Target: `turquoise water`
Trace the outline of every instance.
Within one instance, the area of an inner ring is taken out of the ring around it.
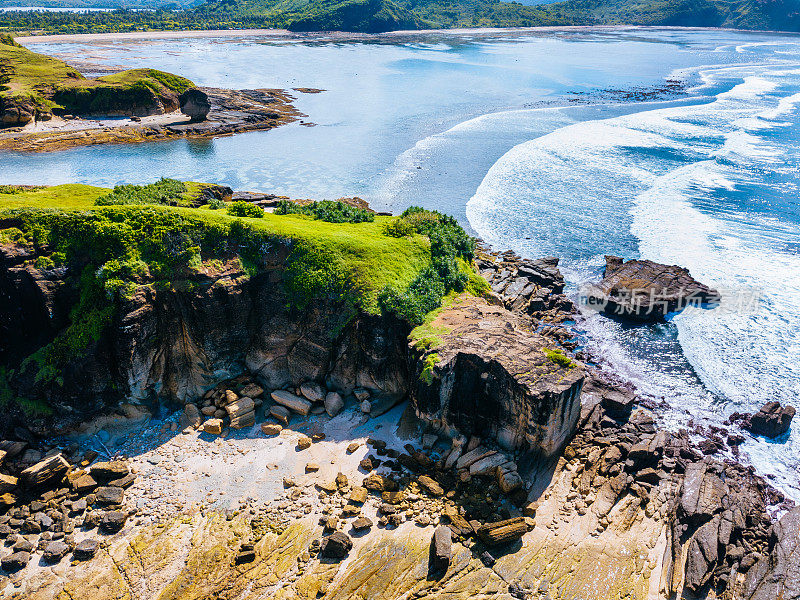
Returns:
[[[0,183],[56,183],[74,181],[101,184],[150,181],[161,176],[225,183],[233,187],[315,198],[361,195],[377,207],[397,211],[415,203],[450,212],[492,244],[530,256],[559,255],[573,291],[601,272],[605,253],[685,265],[698,279],[722,289],[726,303],[714,312],[689,309],[666,324],[632,330],[590,313],[583,324],[589,345],[599,349],[613,368],[624,372],[649,394],[667,401],[659,416],[673,426],[718,424],[733,410],[753,410],[769,399],[798,404],[800,377],[800,37],[769,34],[634,28],[621,30],[456,33],[340,38],[214,38],[82,44],[42,43],[30,47],[79,63],[87,70],[147,65],[184,75],[203,85],[235,87],[322,87],[320,95],[298,94],[297,105],[316,127],[294,126],[209,141],[174,141],[139,145],[84,148],[47,155],[0,155]],[[748,439],[743,448],[759,469],[796,498],[800,498],[800,422],[787,440]],[[659,92],[631,101],[627,91],[658,91],[669,78],[684,82],[685,93]]]

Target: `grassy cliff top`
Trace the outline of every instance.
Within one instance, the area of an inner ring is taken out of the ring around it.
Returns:
[[[168,92],[179,94],[194,85],[190,80],[154,69],[134,69],[98,78],[87,78],[61,61],[51,57],[33,52],[17,44],[8,36],[0,36],[0,98],[26,102],[41,110],[49,111],[54,108],[65,108],[70,109],[74,107],[60,105],[57,96],[68,97],[67,92],[78,90],[85,95],[101,89],[106,92],[147,89],[160,96]]]
[[[148,204],[96,206],[96,202],[110,193],[111,189],[75,184],[69,184],[35,189],[0,186],[0,217],[11,216],[23,220],[22,233],[29,242],[44,241],[63,247],[64,260],[85,245],[97,244],[98,256],[93,259],[104,263],[113,260],[144,261],[149,267],[151,276],[167,278],[179,276],[164,269],[156,252],[149,252],[146,247],[157,238],[144,230],[159,228],[158,236],[170,229],[190,236],[186,248],[197,248],[201,260],[223,257],[227,252],[215,250],[210,234],[237,239],[235,246],[242,247],[245,241],[255,239],[268,243],[278,239],[293,240],[296,258],[315,263],[299,270],[305,273],[318,271],[320,275],[344,280],[357,295],[356,304],[370,312],[378,312],[378,294],[389,285],[404,290],[431,261],[430,243],[426,237],[416,234],[399,237],[385,234],[386,226],[397,218],[376,216],[373,221],[360,223],[331,223],[300,214],[279,215],[265,212],[257,217],[236,217],[221,209],[213,209],[208,205],[197,208]],[[107,228],[122,225],[131,228],[113,244],[117,251],[98,247],[107,244]],[[247,256],[251,264],[257,264],[257,256]],[[189,192],[199,184],[186,184]],[[73,248],[70,237],[78,243]]]

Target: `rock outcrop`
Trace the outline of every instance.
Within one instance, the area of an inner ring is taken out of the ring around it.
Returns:
[[[720,302],[719,292],[695,280],[685,268],[660,264],[647,260],[630,260],[626,262],[622,258],[614,256],[606,256],[606,266],[602,281],[589,287],[582,292],[583,300],[587,306],[601,310],[606,313],[620,318],[641,321],[657,321],[663,319],[667,314],[681,310],[690,305],[713,307]]]
[[[746,428],[756,435],[762,435],[769,438],[774,438],[783,435],[789,431],[795,412],[795,408],[791,406],[783,406],[778,402],[774,401],[766,404],[757,412],[750,416],[748,421],[744,424]]]
[[[463,434],[495,439],[504,448],[533,450],[549,456],[559,452],[574,431],[580,412],[580,395],[584,374],[582,366],[569,358],[550,341],[530,330],[530,320],[481,299],[464,295],[438,315],[429,328],[437,334],[426,340],[429,349],[420,351],[416,366],[416,382],[412,400],[417,415],[435,428],[452,436]]]
[[[197,122],[204,121],[211,109],[211,105],[207,94],[200,89],[196,88],[190,88],[182,93],[179,97],[180,107],[181,112],[191,118],[192,122]]]

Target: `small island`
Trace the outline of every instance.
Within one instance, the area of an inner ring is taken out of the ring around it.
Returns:
[[[198,87],[186,78],[150,68],[133,69],[96,78],[88,78],[62,61],[31,51],[16,43],[11,36],[1,35],[0,44],[0,150],[29,151],[52,151],[87,145],[149,141],[186,137],[211,137],[248,131],[269,129],[298,120],[304,116],[292,104],[293,96],[284,90],[266,89],[244,90]]]

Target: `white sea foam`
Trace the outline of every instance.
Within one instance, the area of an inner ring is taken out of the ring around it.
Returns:
[[[709,89],[727,81],[735,83],[706,104],[651,110],[605,120],[577,123],[515,147],[493,165],[468,204],[467,215],[473,227],[489,241],[529,254],[557,253],[572,259],[564,268],[573,281],[596,273],[604,253],[621,251],[620,228],[629,228],[636,240],[641,257],[685,266],[699,279],[723,290],[723,308],[712,311],[690,308],[673,319],[672,326],[685,358],[670,353],[670,339],[623,330],[615,323],[596,315],[585,324],[606,359],[651,394],[667,397],[673,408],[660,416],[668,423],[683,424],[694,418],[719,424],[732,410],[755,410],[767,399],[795,403],[800,395],[800,345],[796,340],[800,311],[800,256],[775,246],[769,229],[771,217],[754,216],[734,202],[718,210],[712,203],[695,206],[695,198],[738,197],[740,185],[752,183],[754,175],[776,168],[790,149],[760,133],[782,126],[795,114],[800,98],[795,65],[771,66],[751,66],[700,70],[701,78]],[[770,473],[786,492],[800,499],[799,433],[793,433],[787,444],[776,444],[749,438],[743,448],[762,472]]]

